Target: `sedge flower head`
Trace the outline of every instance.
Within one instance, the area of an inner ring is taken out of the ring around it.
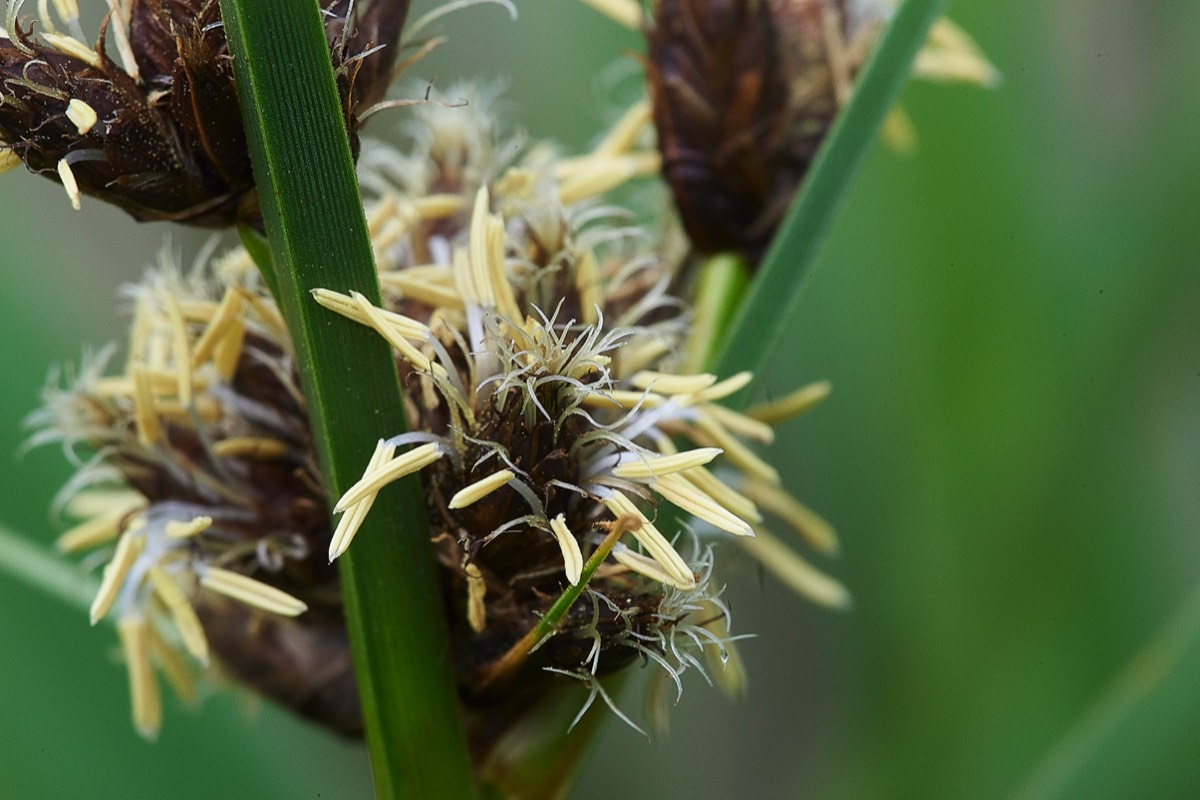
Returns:
[[[94,45],[84,33],[75,0],[38,3],[41,18],[32,22],[19,17],[24,0],[6,0],[5,35],[0,36],[0,167],[24,167],[61,183],[76,210],[86,194],[117,205],[139,220],[168,220],[206,227],[222,227],[241,222],[259,223],[260,215],[229,54],[217,0],[114,1]],[[360,117],[384,96],[400,51],[396,43],[408,11],[408,1],[378,0],[368,3],[322,0],[326,30],[351,140],[356,143]]]
[[[377,494],[403,475],[419,474],[439,564],[456,673],[465,705],[483,719],[526,703],[564,675],[583,680],[594,698],[607,698],[597,678],[640,659],[658,665],[670,680],[706,662],[735,690],[741,679],[709,542],[778,546],[771,566],[797,588],[832,606],[845,605],[845,591],[762,530],[764,514],[797,521],[799,504],[779,487],[779,474],[751,445],[771,441],[771,423],[804,409],[825,394],[821,386],[744,415],[720,405],[751,376],[679,373],[679,348],[690,324],[686,308],[670,291],[676,265],[662,256],[658,234],[604,198],[616,175],[652,173],[659,161],[640,136],[620,133],[631,119],[647,120],[646,107],[633,108],[592,153],[567,159],[546,143],[523,145],[499,132],[489,106],[496,89],[464,86],[449,91],[475,100],[466,107],[418,106],[404,129],[402,146],[366,143],[360,166],[384,299],[380,307],[336,286],[317,291],[311,301],[372,329],[392,346],[404,389],[410,432],[398,434],[381,421],[378,446],[360,481],[333,504],[338,522],[330,526],[290,344],[277,309],[240,248],[183,272],[168,253],[129,294],[133,318],[127,354],[114,375],[111,351],[88,361],[75,380],[49,388],[37,440],[62,440],[82,466],[63,499],[80,524],[61,539],[64,550],[101,548],[106,560],[92,618],[114,617],[125,649],[138,728],[151,734],[161,714],[156,673],[190,698],[208,663],[339,731],[362,729],[341,613],[340,581],[333,560],[349,549]],[[563,592],[586,583],[586,591],[540,646],[515,661],[503,658],[526,638]],[[799,523],[826,552],[835,545],[829,528],[810,512]],[[608,538],[611,551],[588,576],[583,567]]]

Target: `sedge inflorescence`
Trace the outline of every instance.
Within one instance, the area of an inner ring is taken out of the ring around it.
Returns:
[[[419,106],[405,126],[402,146],[368,143],[359,162],[384,303],[328,286],[311,301],[370,328],[391,345],[404,389],[409,431],[398,434],[380,419],[379,443],[359,482],[334,502],[337,525],[331,527],[288,336],[276,307],[241,248],[182,271],[169,254],[129,293],[134,317],[124,366],[110,377],[111,352],[87,362],[76,380],[48,390],[41,437],[79,448],[82,468],[64,495],[67,510],[82,519],[60,542],[67,551],[101,547],[109,554],[92,617],[115,616],[128,662],[136,726],[149,735],[160,723],[156,669],[189,698],[206,662],[338,730],[356,734],[362,728],[341,612],[340,581],[333,561],[350,547],[376,496],[405,474],[419,474],[438,560],[454,665],[464,705],[482,716],[526,702],[566,674],[608,701],[599,678],[640,658],[658,665],[671,681],[692,667],[720,671],[736,663],[710,542],[745,540],[794,586],[831,606],[848,602],[845,591],[762,530],[764,512],[789,522],[827,552],[836,546],[829,528],[780,488],[779,474],[750,444],[772,440],[771,422],[803,410],[827,393],[821,384],[745,414],[722,406],[751,376],[679,373],[680,344],[690,331],[687,307],[670,291],[677,264],[665,256],[659,233],[604,196],[628,177],[656,170],[659,157],[646,145],[647,106],[633,106],[589,154],[563,159],[552,146],[501,135],[489,108],[494,89],[463,86],[448,93],[473,99],[467,107]],[[536,627],[564,592],[581,595],[547,632]]]
[[[344,286],[325,286],[304,300],[365,327],[388,343],[400,378],[407,421],[377,419],[378,442],[357,483],[333,499],[317,458],[291,334],[248,251],[204,252],[187,271],[169,250],[127,295],[133,318],[123,361],[112,347],[86,359],[77,376],[48,387],[33,442],[61,442],[80,468],[60,497],[63,510],[78,521],[58,542],[102,565],[90,619],[114,619],[127,665],[135,726],[152,737],[161,726],[160,676],[189,701],[216,675],[237,680],[342,733],[363,731],[336,562],[361,535],[410,535],[363,526],[378,496],[400,479],[419,480],[437,567],[451,660],[476,755],[566,676],[585,684],[584,711],[599,697],[618,712],[601,679],[637,661],[657,666],[664,686],[692,668],[737,693],[743,682],[717,557],[741,551],[803,595],[832,608],[848,606],[848,592],[766,529],[778,521],[823,556],[838,550],[833,528],[784,489],[778,470],[760,454],[780,422],[812,408],[830,389],[819,382],[745,411],[731,401],[754,379],[748,372],[714,375],[694,366],[717,334],[688,307],[701,255],[735,251],[751,266],[759,260],[888,14],[883,0],[660,0],[648,16],[631,0],[588,1],[648,36],[648,98],[631,106],[588,153],[567,157],[556,145],[506,133],[492,112],[499,88],[462,84],[444,93],[463,102],[400,101],[380,100],[393,73],[437,42],[397,44],[408,2],[321,3],[348,134],[356,151],[383,301],[377,304]],[[137,216],[211,226],[261,222],[215,2],[115,3],[110,23],[121,64],[83,38],[73,2],[55,2],[63,33],[48,18],[40,35],[16,20],[21,2],[10,0],[0,51],[0,165],[24,164],[63,183],[73,204],[92,193]],[[996,77],[969,38],[941,22],[917,66],[925,75],[987,83]],[[669,214],[644,215],[614,200],[630,179],[656,177],[656,209],[670,189],[687,241]],[[390,105],[410,107],[395,144],[356,141],[361,117]]]

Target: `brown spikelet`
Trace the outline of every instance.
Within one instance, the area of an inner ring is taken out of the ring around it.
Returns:
[[[232,64],[216,0],[127,0],[103,24],[95,47],[61,35],[58,42],[34,34],[38,23],[13,20],[11,39],[0,39],[0,146],[11,150],[31,171],[62,182],[66,171],[80,192],[119,206],[140,221],[167,220],[207,227],[223,227],[260,218],[236,92]],[[391,79],[398,48],[396,43],[408,9],[408,0],[375,0],[348,20],[352,4],[344,0],[323,0],[326,28],[352,143],[357,143],[358,113],[382,97]],[[95,112],[95,123],[84,130],[66,114],[73,99]],[[112,27],[128,45],[118,64],[106,50],[105,39]]]
[[[731,250],[743,253],[752,264],[759,260],[838,107],[827,76],[814,82],[808,67],[824,64],[822,15],[830,11],[841,16],[839,0],[661,0],[657,6],[653,28],[648,31],[648,76],[665,176],[694,247],[702,253]]]

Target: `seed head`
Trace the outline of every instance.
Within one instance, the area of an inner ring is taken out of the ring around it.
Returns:
[[[700,252],[739,251],[752,265],[758,262],[842,105],[850,98],[854,81],[890,15],[892,4],[883,0],[657,0],[653,23],[648,29],[647,75],[662,159],[662,170],[693,246]],[[914,68],[917,75],[991,85],[998,75],[967,35],[945,19],[938,21]]]
[[[8,0],[6,26],[10,38],[0,38],[0,146],[33,172],[60,181],[77,209],[83,195],[95,196],[120,207],[139,220],[168,220],[208,227],[221,227],[260,219],[234,81],[233,68],[216,0],[124,0],[106,17],[94,46],[85,41],[73,3],[54,4],[67,18],[41,18],[42,33],[34,33],[38,23],[18,20],[21,0]],[[390,82],[398,50],[396,43],[408,9],[408,0],[376,0],[347,19],[354,4],[344,0],[322,0],[326,28],[349,133],[357,144],[358,114],[381,98]],[[119,62],[110,57],[105,39],[111,31]]]

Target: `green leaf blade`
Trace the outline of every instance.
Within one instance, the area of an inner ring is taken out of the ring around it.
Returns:
[[[365,328],[320,308],[310,295],[312,288],[356,290],[378,305],[380,291],[318,4],[291,0],[222,0],[222,10],[238,81],[240,99],[276,275],[278,299],[292,334],[314,435],[329,493],[338,495],[358,479],[380,435],[405,431],[403,407],[393,356],[384,341]],[[418,480],[412,476],[381,494],[350,551],[340,559],[346,615],[378,798],[471,796],[474,790],[450,661],[437,572]]]

